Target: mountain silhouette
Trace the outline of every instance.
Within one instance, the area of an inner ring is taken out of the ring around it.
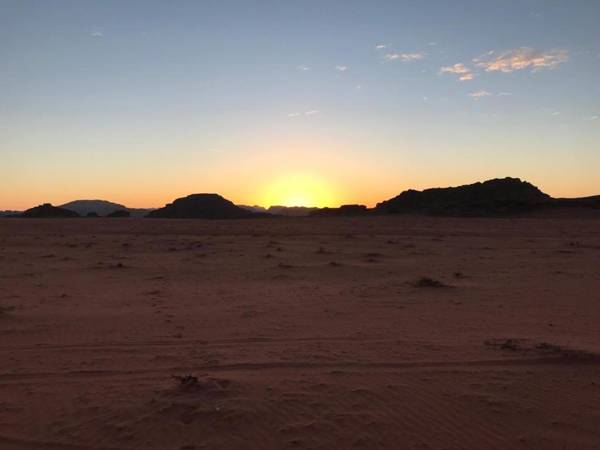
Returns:
[[[27,218],[62,218],[79,217],[79,214],[77,212],[62,208],[53,206],[49,203],[46,203],[27,210],[20,216]]]
[[[95,213],[99,216],[107,216],[113,212],[121,210],[129,212],[129,215],[133,217],[144,217],[150,212],[154,210],[154,208],[129,208],[121,204],[112,202],[105,200],[100,200],[96,199],[92,200],[87,200],[84,199],[80,200],[76,200],[60,205],[60,207],[74,211],[83,216],[94,217],[92,216],[87,216],[91,213]]]
[[[217,194],[199,193],[201,194],[193,194],[186,197],[179,198],[162,208],[150,212],[146,217],[155,218],[191,218],[214,219],[232,219],[253,217],[262,215],[251,212],[236,205],[230,201]]]
[[[432,188],[421,191],[409,189],[390,199],[377,204],[375,208],[369,209],[362,205],[344,205],[338,208],[327,208],[272,206],[267,209],[259,206],[239,206],[217,194],[200,193],[179,198],[159,209],[128,208],[119,204],[102,200],[78,200],[56,207],[48,203],[29,209],[23,213],[12,211],[0,211],[0,217],[75,217],[79,216],[94,217],[100,216],[115,217],[185,218],[232,219],[253,217],[302,216],[359,216],[373,214],[415,214],[482,217],[521,214],[531,212],[547,217],[597,216],[600,211],[600,196],[593,196],[577,198],[553,198],[530,183],[516,178],[505,177],[454,187]]]
[[[325,207],[311,212],[310,216],[321,217],[326,217],[349,216],[358,216],[367,215],[370,211],[365,205],[353,204],[349,204],[347,205],[343,205],[337,208],[331,208]]]
[[[553,199],[552,204],[555,206],[565,207],[568,208],[579,207],[596,209],[600,209],[600,195],[596,195],[598,196],[594,196],[575,198],[559,198]]]
[[[116,210],[127,208],[123,205],[104,200],[75,200],[59,206],[61,208],[67,209],[77,212],[80,216],[85,216],[92,211],[100,216],[104,216]]]
[[[307,216],[320,208],[315,207],[295,206],[288,207],[288,206],[273,205],[275,206],[271,206],[266,210],[269,214],[285,216],[292,217],[296,217]]]
[[[0,217],[19,217],[22,213],[22,211],[4,210],[2,211],[0,211]]]
[[[297,217],[310,215],[313,212],[318,210],[319,208],[315,207],[295,206],[290,206],[274,205],[267,208],[260,206],[236,205],[242,208],[248,210],[255,213],[266,213],[270,215],[279,216]]]
[[[504,178],[455,187],[426,189],[422,191],[408,190],[389,200],[377,204],[375,212],[384,214],[411,213],[417,213],[441,215],[479,216],[511,214],[527,212],[551,203],[552,198],[533,185],[517,178]]]

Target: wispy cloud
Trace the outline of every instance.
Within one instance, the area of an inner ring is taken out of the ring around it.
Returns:
[[[567,52],[563,50],[542,51],[527,47],[503,51],[499,53],[495,51],[491,51],[484,55],[473,60],[476,66],[488,72],[495,72],[510,73],[516,71],[530,69],[533,73],[545,69],[553,69],[557,67],[568,60],[569,56]]]
[[[95,26],[96,27],[93,27],[90,33],[90,36],[95,37],[102,37],[104,36],[104,32],[103,28]]]
[[[310,117],[308,116],[313,116],[319,114],[319,111],[317,110],[309,110],[302,113],[300,112],[293,112],[288,114],[287,116],[291,118],[299,117],[303,116]]]
[[[600,119],[600,116],[596,115],[592,115],[594,116],[590,116],[589,119],[589,120],[593,121],[598,120]]]
[[[385,55],[385,59],[391,61],[399,60],[403,62],[410,62],[424,59],[427,55],[424,53],[389,53]]]
[[[334,68],[338,71],[339,71],[343,72],[348,70],[348,67],[344,65],[338,65]]]
[[[479,91],[472,92],[468,94],[471,97],[477,99],[489,96],[492,96],[493,94],[485,90],[477,90]]]
[[[381,50],[386,48],[388,46],[385,44],[378,44],[374,47],[378,50]]]
[[[306,71],[310,70],[310,67],[309,67],[305,65],[300,65],[296,68],[298,68],[298,70],[302,71]]]
[[[469,81],[474,79],[474,75],[471,69],[467,67],[462,63],[458,63],[451,66],[445,66],[440,69],[440,74],[451,74],[458,75],[460,81]]]

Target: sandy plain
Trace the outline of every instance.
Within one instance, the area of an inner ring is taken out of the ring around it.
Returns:
[[[134,219],[0,220],[0,450],[198,449],[600,449],[600,219],[472,219],[408,217],[367,217],[363,218],[264,219],[225,221]],[[442,287],[421,281],[423,276],[442,282]],[[196,376],[187,385],[172,377]]]

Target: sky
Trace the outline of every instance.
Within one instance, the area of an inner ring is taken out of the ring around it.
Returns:
[[[511,175],[530,181],[552,196],[569,197],[600,194],[600,2],[596,0],[316,1],[128,1],[0,0],[0,209],[24,209],[46,202],[60,204],[76,199],[106,199],[134,207],[156,207],[191,193],[216,192],[239,204],[335,206],[346,203],[375,204],[408,189],[456,185]]]

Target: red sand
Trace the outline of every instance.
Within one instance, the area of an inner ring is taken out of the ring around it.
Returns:
[[[600,441],[600,221],[560,219],[449,219],[383,217],[379,218],[206,221],[132,219],[0,220],[0,307],[16,307],[0,315],[0,450],[167,449],[183,450],[204,449],[599,449]],[[196,375],[200,383],[183,390],[171,376]],[[413,283],[425,275],[450,287],[418,287]]]

